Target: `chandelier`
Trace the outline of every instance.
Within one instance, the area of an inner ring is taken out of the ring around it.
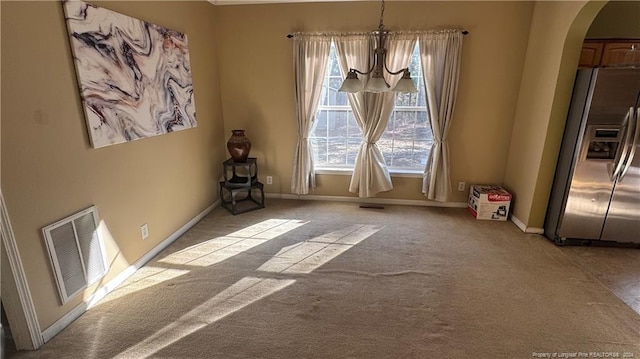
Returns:
[[[398,92],[413,93],[417,92],[416,86],[411,79],[409,68],[404,68],[397,71],[391,71],[387,66],[386,61],[387,49],[384,47],[386,38],[390,34],[390,30],[385,30],[383,19],[385,7],[385,1],[381,0],[381,12],[379,26],[377,30],[373,30],[371,33],[377,41],[377,47],[374,51],[374,62],[372,66],[369,70],[364,72],[354,68],[350,68],[346,77],[338,91],[343,92],[354,93],[362,91],[375,93],[391,91]],[[384,78],[384,70],[391,75],[397,75],[402,74],[402,78],[398,82],[396,86],[391,90],[389,85]],[[371,75],[365,87],[362,81],[358,78],[358,74],[363,75]]]

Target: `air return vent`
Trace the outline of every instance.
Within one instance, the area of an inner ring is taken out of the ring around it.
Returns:
[[[43,228],[43,232],[49,253],[62,303],[66,303],[85,288],[94,283],[106,274],[108,267],[104,245],[98,234],[97,228],[98,216],[96,206],[89,208]]]

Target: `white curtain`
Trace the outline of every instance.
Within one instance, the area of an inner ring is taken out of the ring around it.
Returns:
[[[347,95],[357,123],[363,134],[363,140],[357,155],[349,188],[350,192],[358,193],[360,197],[371,197],[380,192],[387,191],[393,188],[390,176],[383,156],[376,143],[384,132],[394,105],[395,92],[376,93],[361,92]],[[364,72],[371,68],[373,61],[371,55],[375,46],[375,38],[368,35],[344,35],[334,37],[339,65],[344,76],[351,67]],[[387,51],[387,64],[390,70],[394,71],[408,67],[416,39],[416,35],[391,34],[387,39],[386,45]],[[385,79],[393,88],[402,75],[391,76],[385,73]],[[361,80],[366,83],[368,76],[360,75]]]
[[[438,32],[428,33],[419,35],[419,42],[424,81],[426,89],[427,109],[429,116],[431,128],[433,135],[433,143],[424,173],[422,191],[428,199],[444,202],[448,200],[451,193],[448,135],[451,126],[457,92],[463,35],[459,30],[446,30]]]
[[[294,39],[293,52],[294,60],[295,94],[296,117],[298,126],[298,138],[294,158],[291,188],[291,193],[302,194],[308,194],[310,188],[315,189],[315,174],[313,156],[313,149],[309,137],[315,118],[322,89],[322,85],[327,65],[331,42],[331,36],[300,34],[295,34]]]

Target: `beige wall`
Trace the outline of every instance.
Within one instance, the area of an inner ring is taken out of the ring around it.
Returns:
[[[217,198],[217,180],[221,173],[219,164],[225,158],[224,135],[215,49],[217,41],[213,18],[216,8],[205,2],[103,2],[100,6],[186,33],[189,40],[198,124],[197,128],[99,149],[91,149],[81,107],[67,33],[60,2],[3,2],[1,23],[2,43],[2,186],[18,246],[41,327],[45,329],[82,301],[82,295],[61,307],[40,228],[94,204],[110,235],[107,239],[111,269],[100,285],[111,279],[214,202]],[[151,237],[143,241],[140,235],[140,225],[148,223]],[[98,288],[94,286],[85,291],[85,299]]]
[[[599,10],[604,6],[604,2],[566,1],[538,1],[535,5],[531,26],[528,49],[518,99],[505,178],[505,186],[515,194],[511,213],[529,227],[543,227],[545,215],[570,98],[581,46],[587,28]]]
[[[244,128],[253,143],[251,155],[259,158],[260,176],[273,175],[275,184],[266,186],[266,192],[289,193],[293,155],[297,134],[294,112],[292,57],[292,41],[284,37],[289,33],[297,31],[315,32],[328,31],[367,31],[377,27],[381,3],[377,2],[352,2],[232,6],[217,6],[217,29],[226,36],[221,37],[219,52],[222,100],[226,134],[233,128]],[[504,177],[513,119],[527,43],[533,4],[529,2],[394,2],[386,3],[385,24],[390,30],[414,30],[453,26],[464,27],[471,32],[464,40],[458,100],[450,137],[452,181],[455,189],[457,181],[501,184]],[[420,178],[394,178],[394,190],[378,195],[387,198],[424,200]],[[309,194],[324,195],[355,196],[348,192],[349,175],[318,175],[318,188]],[[453,201],[466,201],[468,193],[454,191]]]
[[[40,228],[94,203],[109,232],[109,258],[113,265],[106,282],[217,199],[216,189],[222,160],[227,157],[224,143],[234,128],[245,128],[253,143],[251,155],[259,158],[261,178],[274,175],[274,184],[266,187],[269,193],[289,193],[292,161],[296,138],[293,97],[292,42],[284,36],[293,31],[368,31],[378,24],[379,2],[321,3],[214,7],[204,2],[100,2],[104,7],[184,32],[189,36],[198,122],[198,128],[95,150],[90,148],[61,7],[58,2],[1,2],[2,89],[1,182],[41,326],[45,329],[80,302],[82,298],[60,306]],[[416,30],[459,25],[472,33],[465,38],[457,108],[451,132],[452,182],[504,184],[515,193],[514,213],[530,226],[541,226],[546,206],[581,38],[602,4],[579,2],[395,2],[388,2],[384,22],[390,30]],[[398,199],[424,199],[419,178],[393,178],[395,189],[379,196]],[[347,196],[349,176],[318,175],[318,189],[311,194]],[[152,237],[142,242],[138,228],[148,222]],[[452,201],[466,201],[467,192],[455,192]],[[97,289],[96,285],[86,291],[85,298]]]
[[[640,1],[633,1],[626,0],[622,1],[611,1],[606,4],[598,14],[589,28],[586,36],[589,38],[640,38]]]

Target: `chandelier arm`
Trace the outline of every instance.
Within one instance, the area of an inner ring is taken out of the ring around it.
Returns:
[[[408,68],[403,68],[395,72],[390,70],[387,66],[386,62],[385,60],[384,66],[385,70],[391,75],[395,75],[405,72],[403,71],[408,71]]]
[[[350,72],[355,72],[362,75],[367,75],[371,73],[374,70],[375,66],[374,64],[368,71],[364,72],[361,71],[354,68],[350,68],[349,71]]]

